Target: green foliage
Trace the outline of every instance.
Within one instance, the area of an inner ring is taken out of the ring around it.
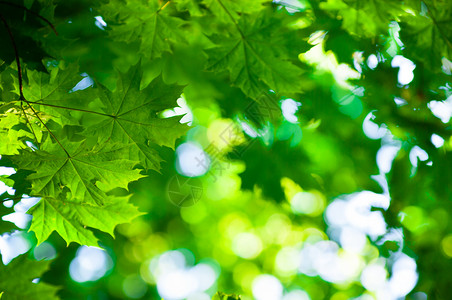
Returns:
[[[27,176],[32,185],[32,196],[45,196],[57,198],[64,200],[74,200],[79,199],[79,203],[87,203],[93,205],[101,206],[108,202],[105,193],[115,188],[127,188],[128,183],[140,178],[139,170],[132,170],[136,163],[120,157],[129,152],[128,147],[113,147],[97,149],[86,148],[86,142],[68,142],[63,140],[61,144],[51,143],[48,139],[40,149],[32,152],[26,150],[15,162],[20,168],[37,172]]]
[[[14,194],[1,193],[0,217],[18,213],[25,200],[35,196],[40,201],[28,210],[33,220],[26,226],[35,255],[37,245],[53,244],[61,254],[53,263],[32,261],[23,255],[0,269],[0,297],[7,299],[56,298],[56,288],[46,283],[33,284],[30,280],[41,276],[44,282],[71,287],[58,292],[62,298],[163,298],[146,287],[156,285],[163,271],[157,268],[160,256],[170,251],[193,252],[184,258],[187,266],[214,260],[222,276],[204,293],[214,294],[214,289],[232,291],[242,296],[217,293],[213,299],[250,299],[254,296],[253,282],[263,274],[273,274],[283,285],[284,294],[301,289],[313,299],[344,299],[375,296],[378,292],[359,280],[366,266],[382,263],[390,280],[392,264],[405,254],[414,259],[420,278],[410,297],[448,298],[448,281],[431,279],[440,274],[447,274],[452,266],[451,207],[451,139],[450,112],[452,60],[452,8],[448,0],[401,1],[317,0],[272,1],[255,0],[117,0],[77,1],[27,0],[12,2],[0,1],[0,81],[0,166],[16,170],[14,175],[0,175],[0,183],[14,188]],[[386,232],[375,235],[363,230],[364,248],[359,254],[347,249],[328,216],[323,218],[325,208],[362,192],[387,198],[389,208],[369,205],[369,216],[382,216]],[[76,285],[66,274],[77,245],[100,246],[114,254],[115,268],[97,283]],[[349,278],[339,281],[302,270],[295,262],[297,253],[322,242],[338,246],[337,256],[350,264]],[[193,192],[190,184],[171,192],[176,173],[186,176],[177,146],[185,143],[202,147],[210,158],[202,162],[199,156],[188,158],[197,168],[206,166],[206,173],[197,179],[197,205],[179,208],[167,201],[173,193]],[[412,61],[413,80],[408,83],[398,82],[403,67],[391,65],[397,54]],[[386,134],[376,137],[363,132],[363,122],[370,122]],[[10,237],[18,228],[12,222],[0,220],[0,231]],[[387,166],[380,159],[390,147],[397,155]],[[193,113],[193,125],[180,124]],[[191,109],[186,117],[179,113],[186,105]],[[93,286],[102,292],[94,297]]]
[[[258,98],[265,90],[272,89],[282,93],[291,93],[299,91],[299,84],[301,80],[301,70],[289,61],[297,58],[288,56],[289,50],[285,47],[289,46],[292,51],[303,52],[303,47],[296,47],[301,44],[297,37],[290,28],[287,20],[278,14],[273,13],[270,9],[266,9],[261,12],[240,18],[237,22],[234,21],[229,30],[230,34],[212,35],[211,39],[216,45],[207,51],[209,57],[207,69],[220,72],[226,69],[229,73],[231,82],[242,89],[245,94],[254,99]],[[226,7],[221,6],[229,17],[229,11]]]
[[[329,12],[337,12],[338,16],[343,19],[342,26],[343,28],[351,33],[364,37],[374,37],[382,33],[386,33],[389,22],[398,20],[399,16],[406,14],[405,10],[405,5],[400,2],[394,2],[382,0],[368,1],[364,1],[354,0],[350,1],[332,0],[328,0],[328,1],[320,3],[320,8]]]
[[[0,291],[1,289],[0,297],[3,299],[34,299],[38,298],[43,299],[59,299],[56,295],[58,288],[45,283],[33,283],[32,280],[38,278],[49,269],[50,261],[45,261],[39,262],[28,259],[26,255],[21,255],[5,266],[0,262]]]
[[[117,142],[131,145],[129,152],[130,158],[139,162],[144,168],[158,170],[161,160],[155,150],[150,147],[153,145],[174,147],[176,139],[185,133],[188,129],[175,118],[162,119],[158,114],[172,106],[182,90],[181,86],[165,85],[160,77],[155,79],[143,90],[139,89],[141,76],[138,67],[134,67],[126,74],[120,74],[115,92],[112,93],[104,87],[100,86],[99,98],[103,105],[101,113],[97,114],[92,126],[87,129],[86,135],[98,135],[99,141]]]
[[[425,62],[427,66],[440,68],[440,61],[436,60],[435,57],[443,57],[450,58],[452,53],[452,39],[450,23],[451,17],[451,7],[449,1],[436,1],[432,3],[426,1],[419,5],[414,6],[417,17],[408,15],[404,17],[402,25],[404,30],[401,31],[402,37],[406,43],[407,48],[414,52],[413,57]],[[435,54],[425,58],[425,50]]]
[[[106,203],[102,206],[94,206],[84,203],[69,200],[64,202],[55,198],[43,197],[39,204],[31,210],[33,217],[33,221],[30,230],[36,233],[38,244],[46,240],[53,231],[57,231],[68,244],[73,241],[88,246],[97,246],[97,239],[94,235],[87,227],[95,228],[108,233],[113,236],[114,234],[113,230],[117,224],[129,222],[140,214],[135,207],[127,203],[127,198],[114,197],[106,198]]]
[[[103,15],[110,20],[114,20],[113,28],[111,36],[113,39],[130,43],[140,41],[140,52],[145,58],[154,59],[161,57],[164,52],[171,52],[171,45],[177,43],[185,43],[185,38],[181,28],[185,23],[179,18],[171,16],[168,11],[172,9],[166,9],[167,3],[162,4],[156,1],[152,1],[148,2],[144,1],[130,2],[123,5],[122,1],[112,1],[103,7],[101,11]],[[135,18],[138,14],[144,17]],[[117,7],[121,7],[120,11]]]

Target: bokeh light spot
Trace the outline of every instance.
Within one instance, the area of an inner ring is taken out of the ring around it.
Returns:
[[[442,249],[444,253],[447,257],[452,258],[452,234],[450,234],[448,235],[442,239],[441,244]]]
[[[36,260],[40,260],[44,259],[46,260],[50,260],[56,257],[56,251],[52,244],[46,241],[37,246],[33,251],[34,256]]]
[[[76,256],[71,262],[69,268],[70,275],[73,280],[77,282],[96,281],[103,277],[110,268],[111,270],[113,263],[110,257],[105,250],[95,247],[81,246],[77,251]]]
[[[261,253],[262,249],[262,243],[259,237],[253,233],[243,232],[245,233],[240,233],[235,236],[232,243],[232,249],[235,254],[243,258],[248,259],[252,259],[256,257]]]
[[[283,287],[280,281],[276,277],[267,274],[263,274],[258,276],[254,279],[252,286],[253,295],[256,300],[273,300],[280,299],[283,294]]]
[[[314,191],[309,192],[300,192],[294,195],[290,201],[292,210],[296,213],[304,214],[312,216],[316,216],[321,214],[325,208],[325,204],[326,200],[320,192]]]

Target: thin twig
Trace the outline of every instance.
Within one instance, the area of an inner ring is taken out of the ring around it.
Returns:
[[[58,33],[53,24],[47,19],[43,17],[37,13],[29,9],[24,6],[13,3],[12,3],[5,1],[0,1],[0,4],[8,5],[14,7],[22,9],[26,11],[39,18],[48,24],[54,32],[56,36]]]
[[[9,26],[7,22],[4,18],[0,13],[0,18],[2,21],[6,29],[9,34],[11,43],[13,47],[15,54],[16,62],[18,70],[19,90],[20,97],[19,100],[24,101],[30,108],[35,116],[41,123],[66,154],[69,158],[70,156],[66,149],[65,148],[48,127],[31,105],[31,103],[26,100],[23,94],[23,85],[22,81],[23,81],[20,61],[19,57],[19,53],[15,42],[14,37]]]
[[[58,139],[48,127],[45,123],[39,116],[38,114],[31,105],[26,99],[23,99],[24,103],[25,101],[29,107],[32,111],[35,116],[41,123],[46,129],[49,133],[62,149],[66,154],[68,158],[72,157],[70,155],[65,148]]]
[[[0,14],[0,18],[2,21],[9,35],[10,39],[12,45],[14,50],[16,63],[18,70],[19,91],[20,99],[21,100],[25,99],[23,94],[22,75],[21,67],[18,50],[12,33],[10,28],[7,22],[3,16],[4,15]]]
[[[4,202],[9,201],[13,200],[11,201],[26,199],[34,198],[29,196],[28,197],[24,197],[16,196],[14,197],[5,197],[7,198],[0,200]]]
[[[30,127],[30,129],[35,138],[35,139],[38,143],[38,140],[37,135],[36,135],[32,125],[28,118],[28,116],[23,106],[23,103],[22,100],[20,104],[21,108],[22,112],[23,112],[27,123]]]

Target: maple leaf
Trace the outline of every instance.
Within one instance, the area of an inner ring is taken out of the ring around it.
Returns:
[[[29,141],[37,143],[40,143],[42,139],[42,129],[39,123],[35,122],[35,119],[31,112],[26,106],[11,104],[6,105],[7,109],[4,113],[0,113],[0,135],[2,135],[2,143],[0,143],[0,153],[4,155],[12,155],[19,154],[19,150],[26,148],[26,142]]]
[[[228,23],[233,23],[239,20],[243,14],[252,14],[258,12],[264,8],[264,4],[268,4],[272,2],[268,0],[209,0],[203,0],[203,4],[210,10],[218,21]]]
[[[49,197],[43,197],[37,205],[29,210],[33,217],[29,231],[35,232],[39,244],[46,240],[54,230],[66,241],[68,245],[72,242],[90,246],[98,246],[97,239],[88,227],[94,228],[102,231],[114,236],[114,229],[116,225],[129,222],[138,216],[143,214],[137,210],[137,208],[128,202],[128,197],[109,197],[108,203],[102,206],[91,205],[73,201],[63,201]]]
[[[327,0],[329,1],[319,3],[320,8],[331,13],[337,13],[343,21],[342,26],[343,28],[353,34],[368,37],[374,37],[381,33],[386,33],[388,29],[390,22],[397,20],[401,16],[407,14],[403,9],[401,3],[394,1],[376,0],[370,1],[348,0]]]
[[[32,140],[32,135],[29,131],[25,124],[21,123],[21,118],[19,114],[16,114],[10,111],[8,114],[0,118],[0,134],[2,137],[2,141],[0,144],[0,153],[4,155],[11,155],[18,154],[20,149],[23,149],[25,146],[24,141],[27,137]]]
[[[185,39],[181,29],[184,23],[182,19],[169,15],[167,6],[171,5],[170,0],[163,4],[158,1],[127,1],[127,3],[120,1],[110,1],[108,5],[104,5],[102,9],[102,13],[107,22],[112,29],[110,32],[111,37],[116,40],[127,42],[140,40],[140,52],[146,57],[152,59],[161,57],[164,52],[171,52],[171,45],[174,43],[183,43]]]
[[[29,70],[26,75],[28,84],[26,89],[24,89],[24,96],[26,100],[22,104],[26,109],[29,103],[39,112],[49,116],[55,121],[61,124],[79,124],[80,119],[85,115],[89,105],[95,98],[93,89],[87,89],[74,91],[74,87],[80,82],[82,78],[79,74],[77,65],[73,64],[67,65],[53,61],[47,63],[47,69],[48,73]]]
[[[401,36],[402,40],[414,57],[421,60],[426,60],[427,66],[434,67],[438,67],[442,64],[440,58],[445,57],[452,60],[452,8],[449,1],[437,1],[434,5],[423,3],[424,9],[418,7],[417,15],[408,15],[402,19],[401,28]],[[425,55],[427,52],[435,54],[427,56]]]
[[[205,51],[209,54],[208,69],[219,72],[225,70],[229,72],[231,82],[241,88],[246,95],[255,98],[270,89],[283,93],[294,93],[300,90],[302,70],[291,62],[289,58],[296,59],[298,57],[290,57],[283,44],[278,42],[283,38],[293,39],[294,43],[299,45],[294,36],[290,38],[291,32],[279,18],[268,9],[255,15],[241,17],[236,24],[236,30],[228,37],[212,35],[211,39],[217,46]]]
[[[200,0],[175,0],[172,2],[174,2],[176,6],[178,11],[189,11],[192,16],[194,16],[199,17],[203,15],[203,8]]]
[[[88,147],[86,142],[73,142],[66,140],[56,143],[51,142],[49,137],[38,151],[22,151],[21,155],[13,158],[19,168],[36,172],[26,177],[32,184],[31,196],[46,196],[99,205],[105,204],[105,193],[116,188],[126,188],[129,182],[137,180],[142,177],[139,170],[133,169],[137,162],[123,158],[128,152],[128,146],[108,145],[93,147]]]
[[[69,96],[68,93],[81,79],[76,65],[73,64],[65,67],[63,63],[59,64],[56,62],[48,62],[48,73],[31,70],[27,70],[27,77],[28,85],[26,89],[24,89],[24,95],[27,100],[32,101],[40,100],[41,101],[58,101]]]
[[[199,17],[203,17],[208,16],[214,18],[216,22],[229,23],[233,23],[240,18],[241,15],[255,13],[265,8],[265,5],[270,5],[271,1],[267,0],[216,0],[174,0],[178,10],[181,11],[188,10],[192,16]],[[209,10],[209,13],[206,13],[205,10]]]
[[[7,67],[1,72],[0,73],[0,79],[1,83],[0,88],[0,107],[4,106],[5,104],[18,99],[18,90],[15,84],[14,83],[14,79],[17,78],[17,71],[14,67],[14,65]]]
[[[55,295],[58,289],[58,288],[46,283],[33,283],[32,280],[39,277],[49,269],[50,261],[33,261],[28,259],[26,255],[21,255],[13,260],[5,267],[0,260],[0,295],[2,300],[16,300],[48,299],[50,300],[59,298]]]
[[[128,157],[132,160],[139,161],[144,168],[149,169],[159,170],[161,159],[157,152],[153,147],[160,146],[174,147],[175,141],[187,131],[188,127],[179,123],[178,118],[159,118],[159,113],[176,105],[176,100],[182,92],[182,86],[165,84],[160,76],[156,78],[144,89],[140,90],[142,74],[138,64],[125,73],[119,73],[116,88],[113,92],[98,82],[98,88],[92,88],[80,91],[70,92],[81,77],[76,74],[77,70],[73,65],[64,68],[56,67],[49,67],[50,74],[30,71],[28,75],[29,87],[24,94],[27,100],[22,104],[27,108],[32,105],[43,120],[51,119],[63,126],[69,124],[86,126],[85,135],[98,137],[100,143],[108,141],[130,144]],[[29,114],[31,120],[36,120],[36,115],[33,110]],[[35,132],[40,133],[41,128]],[[44,112],[45,118],[41,117]]]
[[[178,117],[168,118],[162,118],[158,115],[166,109],[175,107],[177,98],[182,94],[182,87],[175,85],[166,85],[160,76],[155,79],[144,89],[140,91],[141,71],[137,65],[124,74],[120,74],[116,88],[113,92],[99,84],[99,96],[103,106],[93,118],[94,125],[87,129],[85,135],[97,135],[100,141],[107,141],[130,144],[128,157],[132,160],[137,160],[144,168],[149,169],[159,170],[161,159],[156,150],[151,147],[156,145],[174,148],[176,139],[183,135],[190,128],[186,125],[181,125]]]

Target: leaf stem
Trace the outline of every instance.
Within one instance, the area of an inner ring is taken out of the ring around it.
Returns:
[[[0,201],[4,202],[13,200],[13,201],[17,200],[28,199],[33,197],[29,197],[29,196],[25,198],[26,197],[17,196],[15,197],[5,197],[5,198],[0,200]]]
[[[68,107],[50,104],[42,102],[27,101],[27,103],[32,104],[40,105],[50,107],[63,109],[77,111],[82,112],[95,114],[105,116],[115,118],[113,117],[115,116],[104,113],[93,111],[83,109],[75,108]]]
[[[35,139],[38,143],[38,139],[36,135],[32,125],[28,118],[28,116],[23,106],[23,102],[21,100],[20,107],[21,105],[21,109],[25,117],[27,123],[30,127],[30,129],[35,138]]]
[[[0,18],[4,25],[9,35],[10,39],[12,45],[14,50],[16,63],[18,70],[19,91],[20,96],[20,100],[21,100],[25,99],[23,93],[23,83],[21,67],[19,55],[18,51],[13,35],[9,26],[6,20],[3,16],[4,15],[0,14]]]
[[[70,155],[65,148],[54,134],[48,127],[31,105],[26,99],[23,99],[24,103],[25,101],[29,107],[32,111],[35,116],[41,123],[46,129],[52,137],[58,144],[60,146],[67,156],[68,158],[72,157]]]
[[[70,157],[69,153],[67,151],[61,143],[56,137],[53,133],[48,127],[31,105],[31,103],[26,100],[23,94],[23,83],[22,72],[19,55],[18,49],[14,39],[14,37],[10,28],[7,22],[3,16],[4,15],[0,14],[0,18],[2,21],[9,35],[11,43],[13,46],[17,66],[18,70],[19,92],[20,97],[18,99],[24,102],[29,106],[35,116],[42,124],[53,138],[58,144],[66,154],[69,158]]]

